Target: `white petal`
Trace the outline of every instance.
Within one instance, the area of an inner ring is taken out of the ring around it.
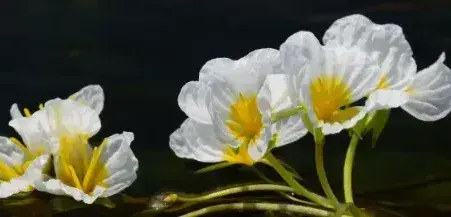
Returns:
[[[271,109],[273,113],[278,112],[284,109],[291,108],[295,106],[290,97],[289,92],[287,76],[286,74],[270,74],[272,75],[268,75],[262,88],[262,89],[266,89],[264,91],[268,92],[270,100],[270,103]]]
[[[261,132],[259,138],[253,144],[249,145],[248,150],[249,155],[254,161],[258,161],[262,159],[268,150],[269,146],[269,142],[271,138],[271,127],[264,127]]]
[[[302,121],[302,120],[301,116],[297,115],[283,120],[281,120],[273,124],[272,125],[272,131],[273,135],[276,134],[276,136],[275,147],[279,147],[284,145],[289,144],[298,140],[304,136],[308,133],[308,131]]]
[[[91,204],[99,197],[104,193],[105,189],[101,187],[97,186],[94,190],[91,196],[85,193],[81,190],[77,188],[69,186],[65,184],[59,180],[50,178],[51,179],[36,182],[35,185],[36,190],[43,192],[45,192],[56,195],[65,196],[70,196],[77,201],[82,201],[87,204]]]
[[[6,165],[10,167],[21,165],[26,161],[26,157],[25,154],[22,149],[21,149],[15,144],[10,141],[9,138],[4,137],[0,137],[0,161]],[[0,181],[1,179],[1,173],[0,175]]]
[[[324,53],[323,48],[316,37],[311,32],[301,31],[292,35],[281,45],[280,49],[280,53],[282,61],[282,68],[288,76],[288,85],[290,92],[290,96],[294,102],[297,104],[303,101],[302,96],[299,92],[304,82],[306,82],[306,76],[302,73],[306,71],[302,69],[309,63],[314,66],[323,65],[317,61],[324,61]]]
[[[69,98],[76,101],[81,103],[90,107],[98,114],[100,114],[103,109],[104,105],[104,101],[105,99],[103,90],[101,86],[99,85],[88,85],[77,92],[71,95]]]
[[[223,161],[223,151],[228,145],[220,142],[217,138],[213,130],[213,126],[199,123],[191,119],[186,119],[183,123],[180,128],[170,135],[170,142],[169,140],[170,147],[178,157],[182,158],[193,159],[202,162],[210,163],[219,162]]]
[[[91,137],[99,131],[101,127],[100,119],[97,113],[89,107],[69,99],[64,100],[60,99],[54,99],[46,102],[44,109],[38,111],[33,114],[31,118],[36,118],[39,123],[40,128],[47,136],[58,138],[63,135],[74,134],[85,134]]]
[[[408,95],[405,91],[399,90],[377,90],[373,92],[372,92],[365,103],[367,108],[373,111],[383,109],[395,108],[399,107],[403,105],[409,100],[409,96]]]
[[[365,115],[369,113],[369,109],[367,107],[359,106],[350,107],[350,108],[354,108],[359,110],[359,111],[356,115],[342,123],[335,122],[333,123],[322,123],[319,125],[322,129],[322,133],[325,135],[335,134],[340,132],[344,129],[348,129],[354,127],[357,123],[358,122],[365,117]]]
[[[27,169],[23,175],[17,178],[11,180],[7,182],[0,182],[0,198],[5,198],[17,193],[31,190],[35,183],[41,180],[43,176],[43,171],[47,164],[50,157],[49,155],[42,155],[33,160],[29,165]]]
[[[10,114],[12,119],[20,118],[23,117],[23,116],[16,103],[15,103],[11,106],[10,110]]]
[[[200,74],[210,74],[225,80],[235,92],[240,92],[244,94],[255,92],[258,92],[268,74],[281,73],[280,68],[280,59],[278,50],[270,48],[263,49],[259,49],[251,52],[247,55],[238,60],[233,60],[226,58],[219,58],[208,61],[201,69]]]
[[[21,117],[13,119],[9,122],[9,126],[15,129],[15,130],[21,137],[24,143],[31,152],[34,153],[44,152],[47,153],[51,150],[50,146],[48,145],[49,141],[47,135],[44,131],[41,130],[39,122],[36,118]]]
[[[183,86],[178,97],[178,104],[182,111],[184,111],[187,115],[189,117],[199,122],[206,124],[211,124],[211,118],[208,111],[206,104],[206,93],[209,89],[206,82],[196,81],[190,81]]]
[[[323,38],[326,47],[343,47],[350,48],[355,46],[361,49],[366,53],[376,59],[386,77],[388,85],[390,89],[405,89],[411,78],[416,73],[416,65],[415,61],[412,57],[412,51],[410,46],[404,35],[401,27],[394,24],[386,24],[382,25],[376,24],[363,15],[355,14],[336,20],[326,32]]]
[[[334,22],[325,33],[323,37],[323,41],[326,46],[335,47],[341,47],[343,46],[349,48],[355,46],[359,47],[369,52],[378,52],[380,57],[387,56],[391,47],[395,47],[400,52],[412,55],[412,50],[404,35],[401,27],[394,24],[386,24],[382,25],[374,23],[371,20],[364,16],[359,14],[354,14],[339,19]]]
[[[103,181],[107,186],[106,191],[100,196],[104,197],[108,197],[118,193],[131,185],[137,178],[138,162],[130,147],[131,143],[134,139],[134,134],[130,132],[125,132],[121,134],[116,134],[111,136],[107,138],[107,142],[104,147],[103,151],[101,155],[101,162],[104,164],[108,174],[108,177]]]
[[[438,60],[433,64],[417,73],[413,82],[410,87],[411,91],[409,101],[401,107],[417,119],[424,121],[434,121],[445,117],[451,110],[451,70],[445,65],[443,63],[445,59],[445,55],[443,52]]]

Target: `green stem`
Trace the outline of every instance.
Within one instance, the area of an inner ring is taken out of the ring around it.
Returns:
[[[345,202],[348,203],[354,203],[352,188],[352,174],[354,158],[357,146],[360,139],[358,135],[357,134],[353,134],[349,145],[347,151],[345,159],[345,161],[343,169],[343,183]]]
[[[296,190],[296,193],[324,207],[331,208],[332,208],[330,202],[325,198],[308,190],[296,181],[293,177],[281,164],[275,156],[273,156],[271,152],[266,153],[266,158],[271,164],[271,165],[277,172],[290,186]]]
[[[294,115],[301,113],[302,109],[302,107],[295,107],[293,108],[288,108],[280,111],[276,113],[272,114],[271,122],[274,123],[281,120],[288,118]]]
[[[195,217],[218,212],[225,211],[235,210],[240,211],[245,211],[249,210],[256,211],[254,210],[263,211],[274,211],[294,213],[306,215],[311,216],[323,217],[327,217],[332,215],[335,213],[328,211],[324,210],[310,207],[301,205],[285,204],[273,203],[232,203],[228,204],[223,204],[215,205],[207,207],[194,211],[188,213],[179,217]],[[351,217],[349,216],[341,215],[344,217]]]
[[[212,193],[197,197],[183,197],[176,194],[171,194],[167,196],[164,200],[167,202],[173,202],[177,201],[184,202],[200,202],[216,198],[223,197],[229,195],[245,192],[256,191],[266,191],[289,192],[296,192],[292,187],[287,186],[272,184],[256,184],[252,185],[248,185],[235,187],[217,191]]]
[[[322,141],[318,141],[320,142],[315,142],[315,161],[317,174],[323,190],[328,198],[329,199],[333,202],[334,207],[338,207],[339,206],[339,202],[332,189],[328,181],[324,165],[323,154],[324,156],[324,142]]]

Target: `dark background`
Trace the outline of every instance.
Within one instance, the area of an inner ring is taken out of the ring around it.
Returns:
[[[443,50],[451,52],[451,2],[446,0],[388,1],[281,0],[277,1],[251,0],[206,1],[158,0],[137,1],[115,0],[66,0],[62,1],[4,0],[0,7],[0,88],[0,124],[0,133],[9,136],[16,135],[8,126],[10,105],[15,102],[34,111],[40,103],[55,97],[65,97],[89,84],[101,84],[106,94],[105,108],[101,115],[103,127],[97,139],[125,130],[135,132],[135,141],[132,146],[140,162],[139,180],[128,190],[133,195],[153,195],[166,190],[175,190],[188,192],[207,190],[221,183],[232,183],[247,174],[232,168],[207,175],[193,175],[192,171],[206,165],[176,158],[168,146],[169,135],[180,125],[186,116],[177,106],[177,97],[181,87],[188,81],[197,79],[199,70],[206,61],[219,57],[239,58],[256,49],[267,47],[277,48],[290,35],[300,30],[311,30],[319,39],[335,19],[354,13],[362,13],[377,23],[395,23],[403,27],[404,32],[414,51],[419,70],[434,62]],[[449,117],[433,123],[425,123],[415,119],[401,110],[395,110],[375,150],[364,144],[359,149],[360,153],[377,156],[371,153],[395,153],[395,158],[380,157],[387,167],[408,162],[396,154],[410,153],[414,163],[398,169],[393,174],[408,169],[430,171],[444,164],[423,159],[421,154],[427,153],[434,158],[451,159],[451,121]],[[307,137],[297,144],[285,147],[275,153],[301,170],[301,174],[315,180],[311,139]],[[328,165],[333,184],[340,185],[340,169],[348,138],[343,134],[329,140],[326,148]],[[374,168],[384,167],[378,163]],[[449,58],[445,64],[451,65]]]

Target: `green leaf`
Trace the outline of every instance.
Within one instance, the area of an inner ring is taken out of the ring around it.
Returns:
[[[116,207],[116,204],[109,199],[107,198],[99,198],[93,203],[98,204],[111,209]]]
[[[22,198],[18,198],[10,197],[12,198],[7,198],[2,200],[2,206],[6,207],[19,206],[26,206],[34,203],[39,200],[38,199],[33,197]]]
[[[391,110],[388,109],[384,110],[379,110],[373,113],[367,117],[366,125],[364,131],[365,134],[370,132],[371,130],[372,132],[372,147],[374,148],[381,134],[387,123],[389,118],[390,111]]]
[[[220,163],[219,163],[208,166],[196,171],[195,173],[198,174],[209,172],[224,168],[234,165],[232,163],[228,162],[222,162]]]
[[[73,210],[87,207],[88,205],[84,203],[76,201],[74,199],[67,197],[57,197],[53,199],[50,202],[52,205],[54,211],[60,213],[67,212]]]
[[[377,111],[373,120],[374,126],[373,124],[372,143],[372,147],[374,148],[383,130],[387,123],[389,118],[390,110],[381,110]]]

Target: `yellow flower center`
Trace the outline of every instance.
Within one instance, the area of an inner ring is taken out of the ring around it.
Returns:
[[[23,152],[25,159],[21,164],[15,165],[9,165],[4,162],[0,159],[0,182],[6,181],[6,182],[19,177],[23,175],[27,169],[29,165],[34,159],[42,154],[45,150],[46,149],[42,146],[38,146],[38,149],[32,151],[27,148],[24,144],[17,139],[11,136],[10,141],[13,143]],[[29,110],[30,109],[24,108],[24,113],[26,117],[30,117],[32,115],[31,114]],[[39,108],[42,109],[44,105],[40,104]],[[32,188],[27,189],[32,191]]]
[[[238,99],[235,103],[231,105],[230,109],[229,120],[227,120],[226,124],[237,140],[243,142],[247,142],[251,145],[255,143],[255,140],[259,137],[261,132],[263,128],[262,117],[257,105],[257,95],[252,95],[247,97],[240,93]]]
[[[107,171],[100,157],[107,140],[105,138],[101,145],[92,150],[88,143],[88,136],[84,135],[74,135],[70,136],[64,136],[60,138],[60,145],[58,155],[57,153],[58,164],[55,169],[57,178],[67,185],[78,188],[87,194],[91,194],[97,186],[107,187],[104,181],[107,177]]]
[[[231,163],[242,164],[244,164],[250,166],[254,164],[255,162],[250,156],[248,152],[248,143],[244,143],[237,149],[235,149],[229,146],[225,146],[227,147],[223,150],[224,156],[224,160]]]
[[[340,123],[350,119],[358,113],[358,109],[352,107],[350,108],[342,109],[342,107],[349,105],[351,102],[351,92],[348,86],[342,81],[340,77],[327,75],[324,75],[311,82],[310,89],[310,97],[313,105],[313,109],[315,114],[319,120],[329,123],[339,122]]]
[[[388,79],[386,75],[384,73],[381,77],[381,79],[380,79],[376,89],[387,89],[389,86]]]
[[[414,91],[415,90],[411,87],[408,88],[404,91],[408,94],[412,94]]]

